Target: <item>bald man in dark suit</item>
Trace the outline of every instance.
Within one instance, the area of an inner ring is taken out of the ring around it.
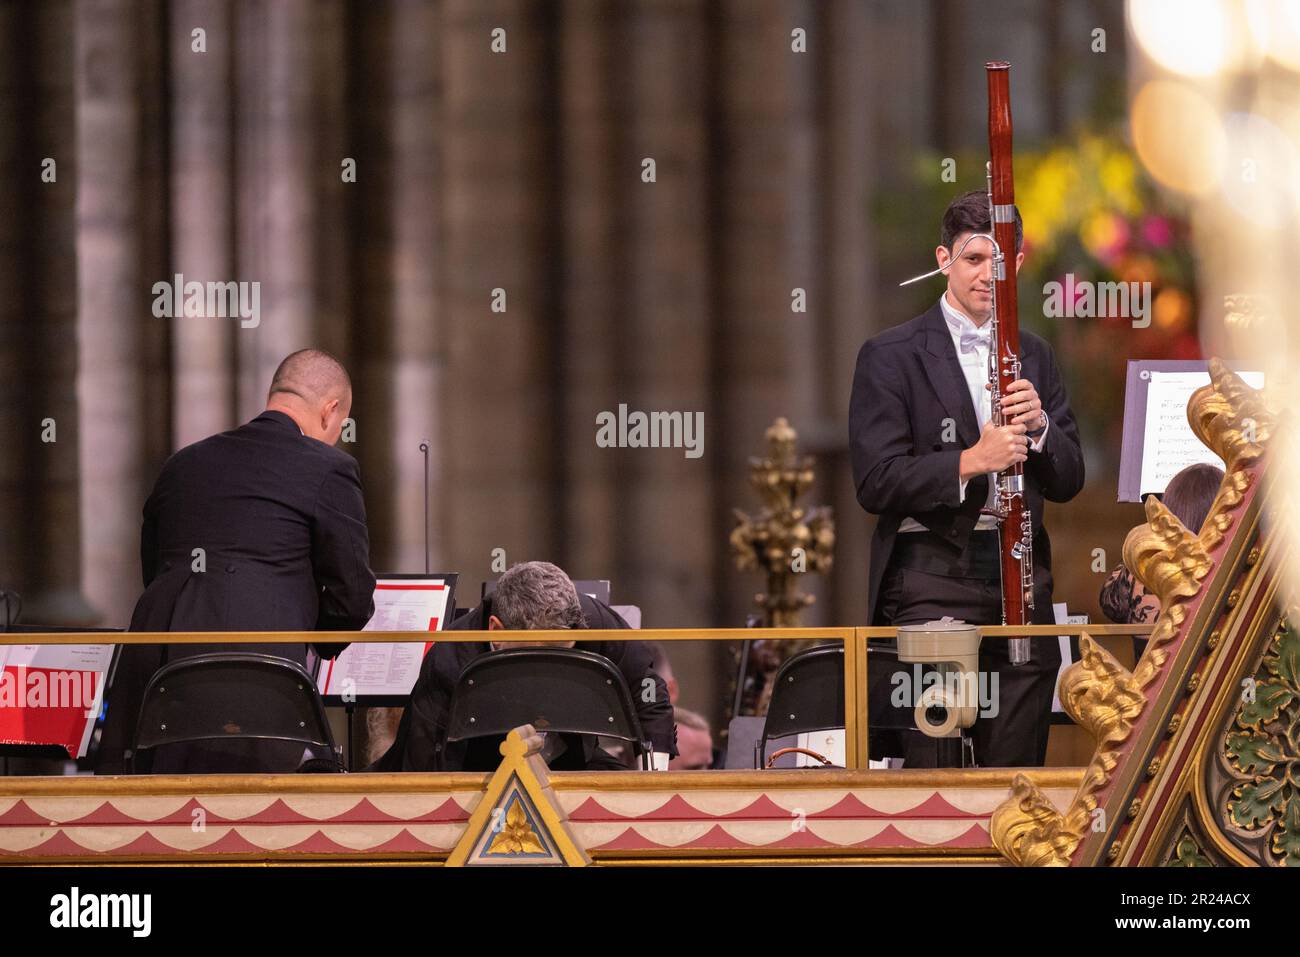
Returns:
[[[274,374],[266,409],[248,424],[180,449],[166,463],[144,508],[141,559],[145,590],[135,606],[130,631],[292,631],[360,629],[372,616],[375,578],[370,568],[365,509],[356,459],[334,447],[351,407],[351,386],[346,371],[333,357],[317,350],[302,350],[287,357]],[[265,653],[306,664],[306,644],[126,646],[108,694],[108,712],[97,765],[98,773],[119,773],[129,768],[131,743],[145,686],[158,667],[184,657],[217,652]],[[266,754],[233,741],[210,745],[170,746],[166,768],[155,765],[153,771],[263,771]],[[336,655],[345,645],[316,645],[325,657]]]

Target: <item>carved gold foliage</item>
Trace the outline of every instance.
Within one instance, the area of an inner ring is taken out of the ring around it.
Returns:
[[[1267,406],[1262,393],[1250,387],[1220,360],[1212,357],[1209,361],[1211,383],[1194,392],[1188,403],[1187,416],[1192,430],[1203,443],[1227,463],[1229,472],[1258,458],[1262,453],[1275,427],[1275,416]]]
[[[447,857],[447,867],[511,864],[523,858],[531,862],[583,867],[591,863],[586,851],[576,843],[563,809],[556,798],[549,781],[548,769],[541,757],[543,739],[530,724],[512,729],[500,747],[503,760],[490,779],[459,840]]]
[[[1277,327],[1273,316],[1275,309],[1271,302],[1255,294],[1239,294],[1228,294],[1224,298],[1225,317],[1223,322],[1227,328],[1241,332]]]
[[[1153,496],[1146,500],[1147,523],[1132,530],[1125,540],[1123,553],[1126,566],[1160,602],[1161,611],[1143,657],[1131,674],[1086,634],[1080,640],[1081,659],[1064,672],[1059,689],[1063,707],[1098,743],[1077,795],[1063,814],[1026,777],[1016,777],[1010,797],[997,808],[991,820],[991,837],[998,850],[1013,863],[1034,866],[1066,865],[1098,812],[1097,795],[1106,787],[1119,761],[1120,751],[1146,704],[1145,690],[1156,681],[1168,659],[1167,647],[1187,621],[1187,604],[1198,594],[1214,566],[1211,552],[1224,540],[1255,474],[1248,468],[1261,455],[1275,428],[1275,418],[1260,393],[1248,386],[1219,360],[1210,360],[1211,384],[1195,392],[1188,404],[1188,420],[1197,437],[1226,461],[1225,476],[1200,533],[1191,532]],[[1129,813],[1141,813],[1135,803]]]
[[[1020,775],[1013,781],[1012,797],[998,807],[991,820],[990,833],[995,847],[1013,863],[1028,866],[1064,866],[1083,837],[1098,806],[1095,794],[1105,785],[1116,763],[1116,747],[1127,738],[1146,701],[1137,678],[1086,633],[1080,637],[1080,660],[1066,670],[1059,687],[1062,706],[1075,722],[1086,728],[1099,745],[1075,799],[1064,814],[1057,810],[1026,776]]]
[[[527,817],[520,800],[517,795],[510,805],[499,831],[487,849],[488,854],[499,854],[514,855],[535,853],[540,854],[546,850],[539,839]]]
[[[1065,866],[1088,826],[1090,809],[1080,806],[1072,807],[1069,813],[1063,815],[1027,776],[1019,774],[1013,779],[1011,797],[994,811],[990,821],[990,833],[994,845],[1004,857],[1019,866]]]
[[[1253,479],[1253,473],[1244,468],[1258,459],[1273,436],[1277,418],[1267,405],[1263,393],[1250,387],[1217,358],[1209,361],[1211,384],[1194,392],[1188,404],[1188,423],[1200,440],[1223,459],[1226,465],[1226,475],[1198,537],[1207,550],[1215,548],[1226,536],[1234,520],[1233,512],[1242,500]]]
[[[1098,743],[1103,745],[1124,740],[1131,729],[1132,723],[1142,709],[1146,699],[1136,678],[1101,646],[1085,634],[1080,637],[1080,660],[1068,668],[1061,681],[1059,691],[1062,706],[1075,722],[1084,727]]]
[[[1148,496],[1145,505],[1147,524],[1133,528],[1126,538],[1123,548],[1124,563],[1159,600],[1162,608],[1171,606],[1175,598],[1194,596],[1213,565],[1201,539],[1189,530],[1154,496]]]
[[[1278,627],[1256,672],[1244,683],[1242,697],[1232,725],[1219,742],[1230,775],[1237,783],[1230,790],[1221,814],[1230,831],[1263,835],[1268,850],[1263,853],[1265,863],[1282,866],[1300,866],[1300,633],[1288,626],[1285,619]]]
[[[1161,612],[1144,655],[1135,668],[1134,677],[1138,687],[1146,687],[1154,680],[1168,658],[1164,646],[1176,636],[1185,619],[1184,602],[1196,595],[1214,565],[1203,538],[1190,532],[1155,496],[1148,496],[1145,505],[1148,523],[1130,530],[1123,547],[1124,562],[1134,575],[1160,602]],[[1206,529],[1212,524],[1207,517]]]

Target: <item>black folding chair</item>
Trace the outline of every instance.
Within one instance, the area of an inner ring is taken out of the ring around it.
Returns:
[[[755,767],[764,768],[768,763],[767,746],[769,740],[845,726],[844,653],[842,644],[815,647],[796,654],[783,663],[776,676],[763,729],[755,754]]]
[[[145,691],[130,757],[132,773],[150,773],[155,766],[188,747],[212,754],[211,762],[219,765],[228,753],[235,770],[259,772],[343,771],[316,685],[300,664],[276,656],[250,653],[219,653],[184,658],[165,665],[153,674]],[[184,768],[188,770],[222,771],[225,767]],[[308,749],[312,756],[304,761]]]
[[[537,646],[505,649],[485,654],[471,661],[460,675],[448,706],[449,715],[444,738],[436,744],[435,768],[443,769],[447,743],[505,734],[527,723],[540,732],[594,735],[628,741],[641,768],[650,769],[652,744],[644,738],[624,677],[608,658],[589,651]]]

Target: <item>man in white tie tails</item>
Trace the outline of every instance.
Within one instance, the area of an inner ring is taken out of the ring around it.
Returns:
[[[974,190],[955,199],[944,214],[936,260],[948,279],[945,293],[926,313],[869,339],[858,354],[850,408],[850,447],[858,502],[878,518],[872,540],[869,580],[869,621],[873,624],[910,625],[949,616],[975,624],[1001,624],[1000,548],[995,518],[982,512],[991,500],[991,475],[1016,462],[1024,462],[1025,500],[1034,528],[1035,623],[1052,623],[1051,550],[1043,519],[1043,501],[1068,502],[1084,485],[1084,462],[1075,421],[1051,347],[1021,324],[1022,373],[1001,400],[1008,425],[992,426],[988,371],[992,301],[992,250],[987,193]],[[1045,757],[1054,679],[1060,660],[1056,638],[1034,639],[1031,662],[1018,667],[1008,666],[1006,641],[988,639],[981,648],[980,667],[996,696],[972,730],[976,763],[982,766],[1041,766]],[[934,765],[933,743],[910,730],[901,743],[907,767]],[[1016,210],[1016,266],[1022,262],[1023,227]]]

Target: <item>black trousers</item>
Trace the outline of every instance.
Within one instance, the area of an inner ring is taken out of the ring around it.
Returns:
[[[1061,663],[1058,639],[1054,636],[1031,639],[1031,661],[1015,667],[1009,664],[1007,640],[987,638],[982,641],[979,659],[980,676],[996,705],[996,716],[981,716],[967,733],[972,737],[975,760],[980,767],[1017,767],[1042,766],[1046,756],[1051,707],[1057,673]],[[887,625],[920,624],[947,616],[974,624],[1001,624],[1001,588],[999,579],[942,575],[890,563],[882,583],[880,616]],[[912,730],[901,735],[905,767],[942,767],[933,741],[916,730],[913,721]],[[1052,585],[1050,570],[1040,567],[1035,570],[1035,593],[1034,624],[1053,624]],[[879,678],[890,676],[877,674],[869,694],[882,694]],[[910,674],[911,665],[897,666]],[[883,693],[887,695],[892,685],[885,684]]]

